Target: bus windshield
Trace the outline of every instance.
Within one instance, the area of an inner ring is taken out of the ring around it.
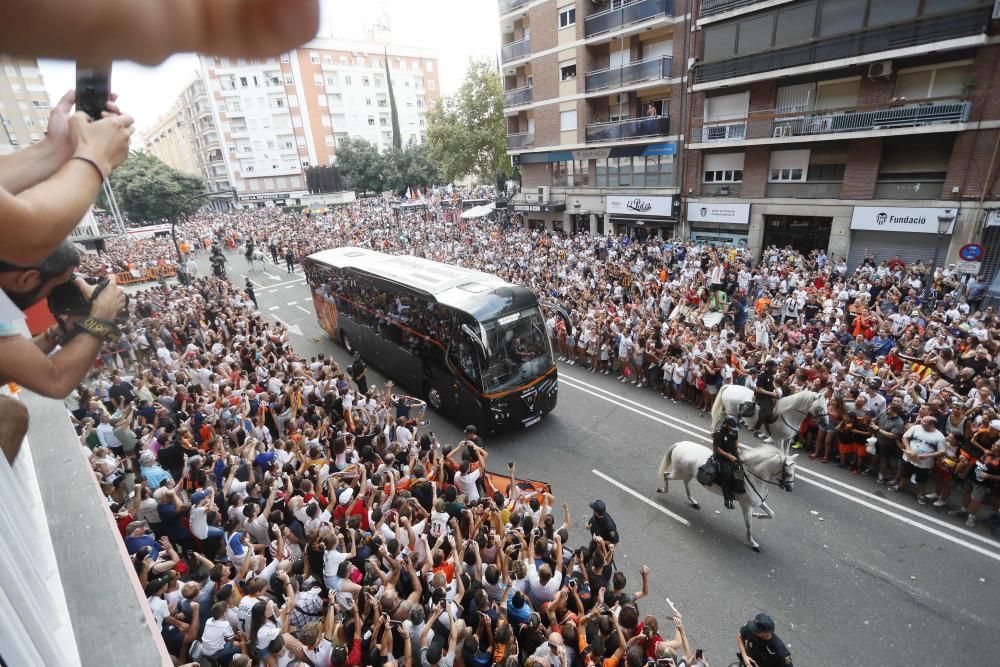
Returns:
[[[543,318],[538,308],[533,307],[482,324],[486,334],[485,344],[488,357],[482,374],[484,390],[490,392],[505,390],[538,376],[550,369],[553,363],[550,344],[547,337]]]

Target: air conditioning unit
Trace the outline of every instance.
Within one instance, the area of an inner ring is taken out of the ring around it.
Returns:
[[[544,204],[549,202],[550,191],[550,187],[546,186],[539,186],[537,189],[537,203]]]
[[[870,63],[868,70],[868,78],[872,79],[888,77],[892,74],[892,61],[880,61],[882,62]]]

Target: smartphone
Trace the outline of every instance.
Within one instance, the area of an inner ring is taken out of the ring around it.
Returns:
[[[105,109],[110,96],[110,86],[111,66],[95,67],[82,67],[78,65],[76,69],[76,110],[84,112],[94,120],[99,120],[102,113]]]
[[[698,660],[702,660],[703,658],[703,649],[696,649],[695,655],[695,659]]]

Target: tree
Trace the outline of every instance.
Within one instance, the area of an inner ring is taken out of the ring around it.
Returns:
[[[401,136],[398,112],[389,66],[389,60],[387,55],[387,51],[384,51],[384,58],[391,116],[393,143],[393,148],[398,151],[402,149]]]
[[[336,165],[322,165],[309,167],[305,169],[306,182],[307,190],[313,194],[319,193],[336,192],[344,190],[343,180]]]
[[[386,175],[387,165],[385,157],[379,150],[377,146],[361,138],[349,138],[337,148],[337,164],[339,172],[349,188],[361,192],[381,192],[385,190],[387,179]]]
[[[438,171],[430,156],[430,150],[428,144],[418,144],[411,141],[402,149],[392,149],[386,152],[385,157],[387,178],[386,187],[399,194],[403,193],[409,188],[420,188],[432,185],[439,181]]]
[[[446,181],[453,181],[471,174],[477,176],[484,183],[493,183],[512,174],[510,160],[506,153],[506,128],[503,110],[501,78],[489,60],[470,61],[465,78],[458,92],[439,101],[429,116],[428,140],[431,155]]]
[[[143,152],[133,152],[123,164],[110,175],[110,182],[120,209],[133,222],[152,222],[193,213],[206,204],[204,199],[189,201],[192,197],[207,191],[202,179],[171,167],[153,155]],[[108,208],[102,194],[101,206]]]

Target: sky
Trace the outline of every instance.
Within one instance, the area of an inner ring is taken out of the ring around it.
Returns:
[[[389,16],[393,44],[435,49],[440,60],[439,75],[443,94],[451,94],[459,87],[469,58],[488,58],[494,61],[499,48],[499,33],[496,0],[374,0],[370,2],[350,2],[346,0],[321,0],[323,11],[319,35],[347,39],[364,39],[364,26],[373,24],[382,14]],[[119,96],[120,108],[135,117],[140,132],[148,128],[167,110],[187,84],[197,76],[198,60],[194,54],[178,54],[156,67],[145,67],[127,61],[115,62],[110,86]],[[67,91],[75,86],[75,71],[73,62],[44,60],[39,65],[53,104]]]

